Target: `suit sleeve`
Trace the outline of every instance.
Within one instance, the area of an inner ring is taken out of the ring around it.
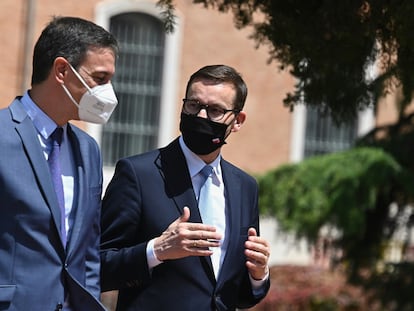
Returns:
[[[130,160],[122,159],[117,163],[114,175],[106,191],[102,204],[101,227],[102,232],[101,239],[101,285],[102,291],[114,290],[134,286],[141,286],[148,281],[150,276],[147,263],[146,252],[146,248],[147,242],[139,236],[138,230],[141,216],[141,204],[142,198],[140,190],[139,180]]]
[[[91,231],[91,242],[88,248],[86,255],[86,288],[92,293],[95,298],[99,299],[100,295],[100,272],[100,266],[99,245],[100,237],[99,222],[100,216],[99,209],[96,213],[96,217],[93,224],[93,228]]]
[[[243,278],[242,284],[240,288],[238,303],[238,308],[249,308],[254,306],[264,298],[268,291],[270,287],[270,278],[266,280],[260,289],[253,290],[247,269],[246,268],[246,273]],[[256,181],[250,178],[249,177],[250,182],[248,187],[245,188],[248,189],[252,192],[250,197],[254,198],[250,207],[250,227],[254,227],[258,235],[260,235],[259,215],[258,202],[258,187]]]
[[[100,296],[100,256],[99,252],[100,234],[100,219],[101,205],[102,183],[102,159],[97,145],[95,143],[95,156],[92,158],[97,160],[96,168],[97,174],[98,186],[93,189],[94,193],[88,193],[91,197],[91,203],[95,208],[95,213],[93,220],[89,246],[88,247],[86,255],[86,279],[85,281],[86,287],[97,300]],[[86,207],[90,209],[90,206]]]

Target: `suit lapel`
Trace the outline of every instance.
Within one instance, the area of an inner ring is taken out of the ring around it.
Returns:
[[[226,160],[222,159],[221,164],[223,176],[223,180],[225,188],[227,223],[228,241],[226,253],[225,257],[223,261],[218,279],[218,283],[223,279],[222,275],[226,275],[226,269],[228,265],[232,266],[232,263],[225,259],[232,258],[232,254],[235,250],[235,246],[234,242],[238,240],[240,232],[240,211],[242,194],[241,187],[240,177],[232,168]]]
[[[192,186],[191,179],[184,155],[179,145],[178,140],[175,140],[165,148],[160,149],[160,154],[155,163],[165,183],[166,195],[173,200],[181,216],[183,209],[183,207],[188,206],[190,210],[190,218],[189,222],[201,222],[201,218]]]
[[[13,119],[16,123],[16,130],[20,137],[25,151],[34,173],[39,184],[39,187],[50,209],[57,231],[60,234],[60,210],[55,191],[54,192],[53,183],[50,174],[48,165],[41,149],[37,135],[37,132],[32,122],[22,107],[19,101],[15,100],[10,107]]]

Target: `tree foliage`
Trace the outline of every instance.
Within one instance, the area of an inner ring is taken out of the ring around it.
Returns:
[[[277,61],[282,69],[287,67],[298,82],[293,92],[286,94],[284,104],[291,108],[300,103],[316,106],[330,113],[337,122],[346,121],[354,118],[359,110],[370,105],[376,105],[378,98],[397,87],[401,87],[402,97],[398,107],[402,116],[406,106],[411,102],[414,85],[414,42],[412,32],[414,28],[414,2],[406,0],[351,0],[345,1],[315,0],[193,0],[193,3],[224,12],[233,12],[235,26],[239,28],[251,27],[252,31],[251,37],[259,46],[263,45],[269,47],[269,61]],[[158,3],[166,9],[167,21],[171,22],[173,0],[159,0]],[[373,76],[368,73],[374,62],[377,73]]]
[[[378,148],[365,148],[352,149],[348,151],[310,158],[298,164],[292,164],[284,165],[259,177],[260,200],[262,211],[277,218],[283,229],[290,231],[314,241],[318,238],[321,228],[328,226],[334,228],[339,231],[339,235],[335,241],[338,247],[345,251],[345,260],[355,262],[362,265],[375,263],[382,258],[382,246],[387,242],[395,228],[396,215],[390,216],[388,212],[390,204],[403,194],[407,197],[414,198],[414,178],[389,154]]]
[[[414,210],[408,206],[414,202],[414,174],[412,161],[414,134],[414,115],[410,115],[398,124],[374,130],[357,144],[360,146],[343,152],[309,158],[300,163],[283,165],[258,177],[261,207],[262,212],[275,217],[283,229],[313,241],[317,240],[323,228],[334,228],[334,234],[329,236],[333,247],[341,251],[341,257],[334,258],[339,263],[344,263],[350,281],[364,286],[374,304],[379,304],[387,310],[411,310],[413,306],[411,294],[414,289],[414,280],[411,276],[414,264],[404,257],[400,263],[388,263],[385,258],[387,246],[391,244],[394,233],[402,229],[409,233],[397,241],[403,245],[402,252],[411,245],[410,232],[414,225]]]

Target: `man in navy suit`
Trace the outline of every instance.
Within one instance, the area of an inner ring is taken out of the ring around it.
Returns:
[[[233,68],[223,65],[213,65],[201,68],[190,77],[183,102],[180,125],[182,135],[164,148],[120,160],[104,197],[102,212],[102,233],[101,250],[103,290],[119,290],[117,310],[174,311],[220,311],[251,307],[259,302],[266,294],[269,288],[268,260],[270,251],[268,242],[259,235],[258,188],[254,179],[222,158],[219,152],[230,133],[239,131],[246,117],[243,107],[247,96],[247,88],[241,77]],[[201,172],[207,163],[211,168],[205,183]],[[207,183],[209,190],[202,190]]]
[[[84,132],[67,121],[72,120],[82,120],[97,123],[104,123],[118,102],[110,82],[115,70],[115,62],[118,52],[117,41],[109,32],[91,22],[79,18],[67,17],[56,17],[46,26],[35,45],[33,59],[32,87],[22,96],[17,97],[8,108],[0,110],[0,215],[0,310],[19,311],[51,311],[55,310],[86,311],[101,311],[105,309],[99,301],[100,291],[99,273],[100,269],[99,245],[100,239],[100,216],[102,184],[102,168],[100,152],[96,142]]]

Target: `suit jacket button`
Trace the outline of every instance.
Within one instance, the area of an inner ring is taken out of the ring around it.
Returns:
[[[56,307],[56,311],[63,310],[63,304],[62,303],[58,303]]]

